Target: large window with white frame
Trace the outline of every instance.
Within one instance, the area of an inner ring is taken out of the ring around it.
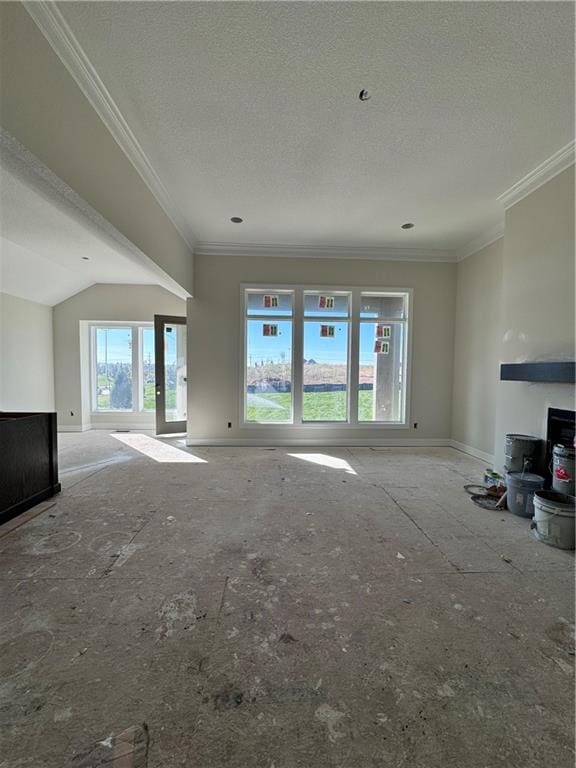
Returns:
[[[302,374],[302,422],[346,422],[348,418],[348,404],[350,300],[351,296],[350,292],[332,292],[303,290],[303,335]]]
[[[294,290],[267,291],[247,289],[245,293],[245,328],[244,403],[246,421],[263,424],[268,423],[284,424],[293,422],[294,409],[293,396],[293,332]]]
[[[406,403],[407,343],[407,296],[372,292],[362,292],[360,297],[358,394],[358,422],[363,423],[377,422],[392,423],[402,423],[405,417]]]
[[[363,289],[359,288],[277,287],[243,286],[244,347],[243,384],[243,420],[246,425],[264,425],[403,426],[407,424],[409,329],[411,291],[407,290]]]
[[[102,323],[90,325],[92,412],[155,412],[155,370],[154,329],[151,323]]]

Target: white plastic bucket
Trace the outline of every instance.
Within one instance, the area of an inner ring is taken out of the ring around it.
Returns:
[[[571,550],[575,549],[575,508],[576,500],[574,496],[570,496],[553,491],[536,491],[533,498],[534,510],[534,519],[531,527],[535,529],[536,537],[542,542],[561,549]]]

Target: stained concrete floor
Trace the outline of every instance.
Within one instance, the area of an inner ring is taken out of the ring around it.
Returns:
[[[573,766],[573,556],[532,540],[527,520],[475,508],[461,486],[481,478],[482,464],[452,449],[200,449],[189,452],[207,463],[172,463],[174,457],[189,457],[181,441],[145,441],[175,451],[160,462],[102,432],[60,436],[63,493],[32,519],[0,529],[2,612],[0,701],[3,736],[1,768],[115,768],[230,767],[245,768],[528,768]],[[137,747],[119,751],[119,734]]]

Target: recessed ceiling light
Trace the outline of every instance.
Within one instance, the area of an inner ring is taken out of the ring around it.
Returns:
[[[89,260],[89,257],[83,256],[82,259],[85,260]]]
[[[407,222],[401,225],[402,230],[403,229],[406,230],[413,229],[415,226],[415,224],[411,222]]]
[[[232,216],[230,220],[233,224],[234,223],[238,224],[243,222],[243,219],[239,217],[235,216],[233,218]]]

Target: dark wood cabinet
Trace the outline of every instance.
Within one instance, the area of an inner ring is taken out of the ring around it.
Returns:
[[[5,522],[38,503],[59,492],[61,488],[58,477],[57,436],[57,413],[44,413],[0,412],[0,523]]]

